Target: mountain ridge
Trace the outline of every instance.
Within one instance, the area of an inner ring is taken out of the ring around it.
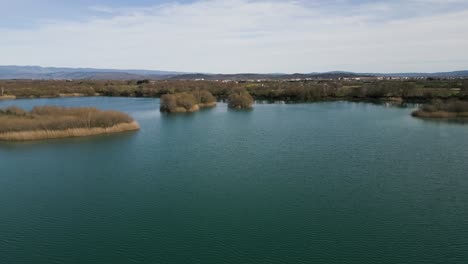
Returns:
[[[0,79],[33,79],[44,80],[63,79],[84,80],[88,79],[93,80],[137,80],[141,79],[160,80],[195,80],[199,79],[208,80],[230,80],[265,79],[277,80],[286,79],[328,78],[378,77],[422,77],[445,78],[468,78],[468,70],[464,70],[447,72],[423,73],[412,72],[408,73],[360,73],[345,71],[315,72],[309,73],[295,73],[291,74],[279,73],[248,73],[226,74],[213,74],[207,73],[185,72],[132,69],[107,69],[85,68],[50,67],[32,66],[26,66],[6,65],[0,67]]]

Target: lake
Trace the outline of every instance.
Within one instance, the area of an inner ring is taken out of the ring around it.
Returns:
[[[86,98],[42,99],[7,101],[0,102],[0,107],[15,105],[28,108],[38,105],[87,106],[126,111],[140,123],[141,131],[108,136],[19,143],[0,143],[0,263],[114,263],[357,263],[468,263],[468,125],[420,120],[409,116],[413,108],[400,108],[366,103],[330,102],[307,104],[256,104],[253,111],[231,111],[222,103],[215,108],[188,115],[160,115],[158,99],[92,97]]]

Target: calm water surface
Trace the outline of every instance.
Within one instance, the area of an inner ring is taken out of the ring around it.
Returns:
[[[411,118],[409,108],[391,108],[370,104],[341,102],[291,105],[275,104],[257,104],[252,112],[228,111],[225,105],[190,115],[166,116],[158,112],[159,100],[153,99],[109,98],[84,98],[23,100],[0,102],[0,107],[14,104],[29,108],[36,105],[92,106],[125,111],[141,122],[141,132],[99,137],[23,143],[0,143],[0,263],[295,263],[468,263],[468,125],[424,121]]]

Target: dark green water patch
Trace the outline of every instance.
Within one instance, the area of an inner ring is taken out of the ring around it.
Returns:
[[[159,101],[155,99],[113,98],[81,98],[22,100],[0,103],[0,107],[14,103],[26,108],[41,104],[53,104],[71,106],[94,106],[103,109],[113,109],[129,113],[141,124],[141,131],[130,135],[60,140],[21,144],[0,144],[0,263],[295,263],[468,263],[468,126],[448,123],[434,123],[410,117],[413,108],[384,107],[380,105],[344,102],[328,102],[309,104],[256,104],[253,111],[229,111],[225,104],[190,115],[163,116],[159,112]]]

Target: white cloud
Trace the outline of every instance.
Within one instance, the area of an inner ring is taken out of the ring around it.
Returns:
[[[116,12],[117,11],[113,8],[107,6],[103,6],[95,5],[97,6],[93,6],[89,7],[89,10],[100,13],[115,14]]]
[[[114,9],[107,7],[93,7],[94,11],[105,12],[108,17],[89,17],[86,22],[56,21],[41,24],[38,28],[26,30],[10,29],[0,29],[0,34],[7,37],[0,39],[0,64],[114,68],[137,68],[209,72],[303,72],[341,70],[384,72],[403,71],[438,71],[468,68],[468,9],[453,10],[439,0],[419,0],[386,2],[353,6],[346,4],[323,5],[319,2],[287,1],[210,0],[186,4],[168,4],[128,10]],[[428,2],[448,7],[442,12],[437,12]],[[405,15],[409,10],[415,14],[411,17]],[[451,0],[452,4],[464,1]],[[400,2],[400,7],[396,6],[395,2]]]

